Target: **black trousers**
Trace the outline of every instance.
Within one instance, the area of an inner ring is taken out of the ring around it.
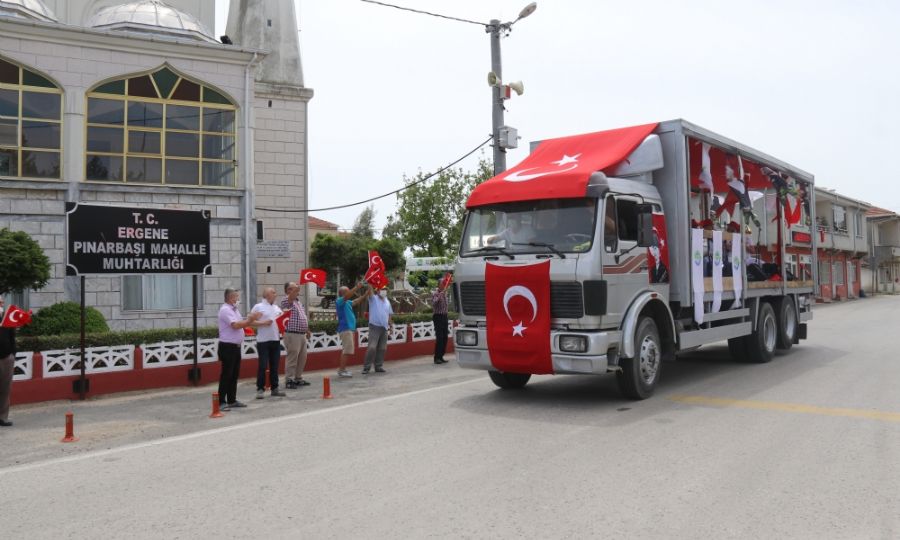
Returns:
[[[447,314],[433,314],[433,322],[436,336],[434,356],[434,360],[442,360],[445,353],[449,334],[448,327],[448,318]]]
[[[218,357],[221,363],[221,371],[218,391],[220,404],[228,403],[233,404],[236,400],[236,388],[240,373],[241,359],[241,345],[219,342],[218,349]]]
[[[257,342],[258,361],[257,384],[257,390],[265,390],[265,380],[266,370],[269,370],[270,389],[275,390],[279,387],[279,376],[278,374],[281,354],[280,341],[267,341],[263,342]]]

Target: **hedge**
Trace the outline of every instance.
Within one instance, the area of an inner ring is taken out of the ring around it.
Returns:
[[[173,341],[192,340],[192,328],[171,328],[139,331],[118,331],[98,333],[87,333],[85,337],[85,347],[93,347],[127,345],[139,345]],[[22,351],[45,351],[80,347],[80,334],[60,334],[41,336],[17,336],[17,348]],[[399,314],[394,317],[394,323],[403,324],[431,321],[431,314]],[[337,330],[337,321],[316,321],[309,324],[311,331],[335,334]],[[200,327],[198,331],[198,339],[209,339],[218,337],[218,327]],[[367,326],[368,322],[364,319],[358,319],[357,326],[361,328]],[[450,319],[456,318],[456,314],[450,313]]]
[[[33,316],[32,322],[21,330],[22,335],[50,335],[80,332],[81,305],[75,302],[60,302],[41,309]],[[85,321],[86,332],[95,333],[109,332],[109,328],[102,314],[96,309],[92,307],[87,307]]]

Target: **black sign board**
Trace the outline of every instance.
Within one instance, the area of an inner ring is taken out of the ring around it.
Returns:
[[[192,211],[161,209],[133,208],[67,203],[67,275],[104,274],[207,274],[211,271],[210,254],[210,215],[208,211]]]

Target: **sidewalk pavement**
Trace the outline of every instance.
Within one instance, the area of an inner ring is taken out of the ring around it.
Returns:
[[[353,378],[339,378],[334,370],[307,372],[304,377],[312,384],[296,390],[286,390],[281,376],[281,388],[287,397],[272,397],[268,391],[262,400],[255,399],[256,390],[255,377],[239,381],[237,397],[249,407],[225,412],[224,418],[210,419],[212,393],[217,391],[217,383],[196,387],[171,388],[100,396],[83,401],[59,401],[13,406],[9,414],[14,427],[0,429],[0,469],[16,465],[155,440],[262,419],[333,407],[369,399],[412,391],[424,388],[486,376],[484,372],[457,368],[454,355],[447,355],[448,364],[435,365],[430,355],[384,363],[387,373],[360,374],[360,366],[353,366]],[[68,410],[74,412],[74,432],[80,441],[66,444],[59,442],[65,433],[65,414]],[[330,380],[333,399],[322,400],[323,380],[327,376]]]

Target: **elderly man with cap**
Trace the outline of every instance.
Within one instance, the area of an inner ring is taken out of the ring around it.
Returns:
[[[240,373],[241,357],[241,347],[245,336],[244,329],[250,327],[257,327],[262,325],[257,322],[262,313],[252,313],[246,318],[242,317],[238,308],[240,294],[238,290],[227,288],[224,293],[224,302],[218,312],[219,341],[218,348],[218,357],[221,363],[221,371],[219,385],[219,400],[222,410],[230,410],[247,406],[236,399],[236,388]],[[275,324],[272,320],[266,324]]]

